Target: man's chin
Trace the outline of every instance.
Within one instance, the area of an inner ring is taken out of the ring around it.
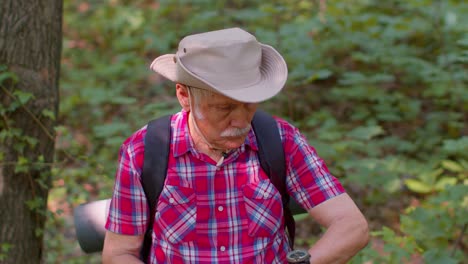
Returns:
[[[223,148],[228,149],[235,149],[240,147],[245,141],[245,136],[243,137],[234,137],[228,138],[226,137],[222,145],[223,145]]]

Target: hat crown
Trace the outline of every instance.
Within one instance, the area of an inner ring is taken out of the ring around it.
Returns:
[[[209,47],[224,46],[239,43],[251,41],[257,41],[255,37],[251,34],[239,28],[228,28],[230,29],[225,29],[196,34],[190,35],[185,37],[180,41],[179,46],[179,51],[184,48],[191,47]]]
[[[167,54],[157,57],[150,66],[152,70],[174,82],[216,92],[241,102],[259,102],[264,101],[274,96],[284,87],[288,73],[287,66],[282,56],[271,46],[258,42],[254,36],[239,28],[230,28],[187,36],[180,41],[177,54]]]
[[[209,81],[215,85],[222,85],[228,90],[251,85],[259,81],[261,77],[260,69],[262,52],[261,46],[254,36],[243,30],[238,28],[232,28],[187,36],[180,42],[177,54],[178,62],[195,75],[203,78]]]

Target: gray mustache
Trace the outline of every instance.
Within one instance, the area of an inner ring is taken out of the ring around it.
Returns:
[[[224,131],[219,135],[222,137],[234,137],[241,136],[247,134],[250,130],[251,129],[251,125],[246,126],[248,127],[242,128],[229,128]]]

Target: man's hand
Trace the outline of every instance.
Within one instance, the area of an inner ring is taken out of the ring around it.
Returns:
[[[317,206],[309,211],[310,214],[318,223],[327,228],[325,233],[308,251],[311,256],[310,261],[311,264],[318,264],[345,263],[355,255],[360,250],[367,245],[369,238],[368,224],[365,218],[348,194],[345,193],[328,200]]]
[[[117,264],[121,263],[123,264],[144,263],[139,258],[140,251],[143,243],[144,235],[136,236],[122,235],[107,231],[106,233],[102,255],[102,259],[104,264]]]

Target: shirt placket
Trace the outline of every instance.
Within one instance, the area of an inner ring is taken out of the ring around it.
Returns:
[[[228,216],[229,204],[225,195],[226,191],[230,189],[229,182],[226,181],[225,168],[223,164],[221,167],[217,166],[215,174],[214,190],[216,198],[213,205],[214,215],[216,220],[217,226],[217,235],[215,244],[212,246],[216,247],[217,254],[223,259],[227,257],[227,253],[229,248],[229,241],[230,231],[227,224],[228,222]]]

